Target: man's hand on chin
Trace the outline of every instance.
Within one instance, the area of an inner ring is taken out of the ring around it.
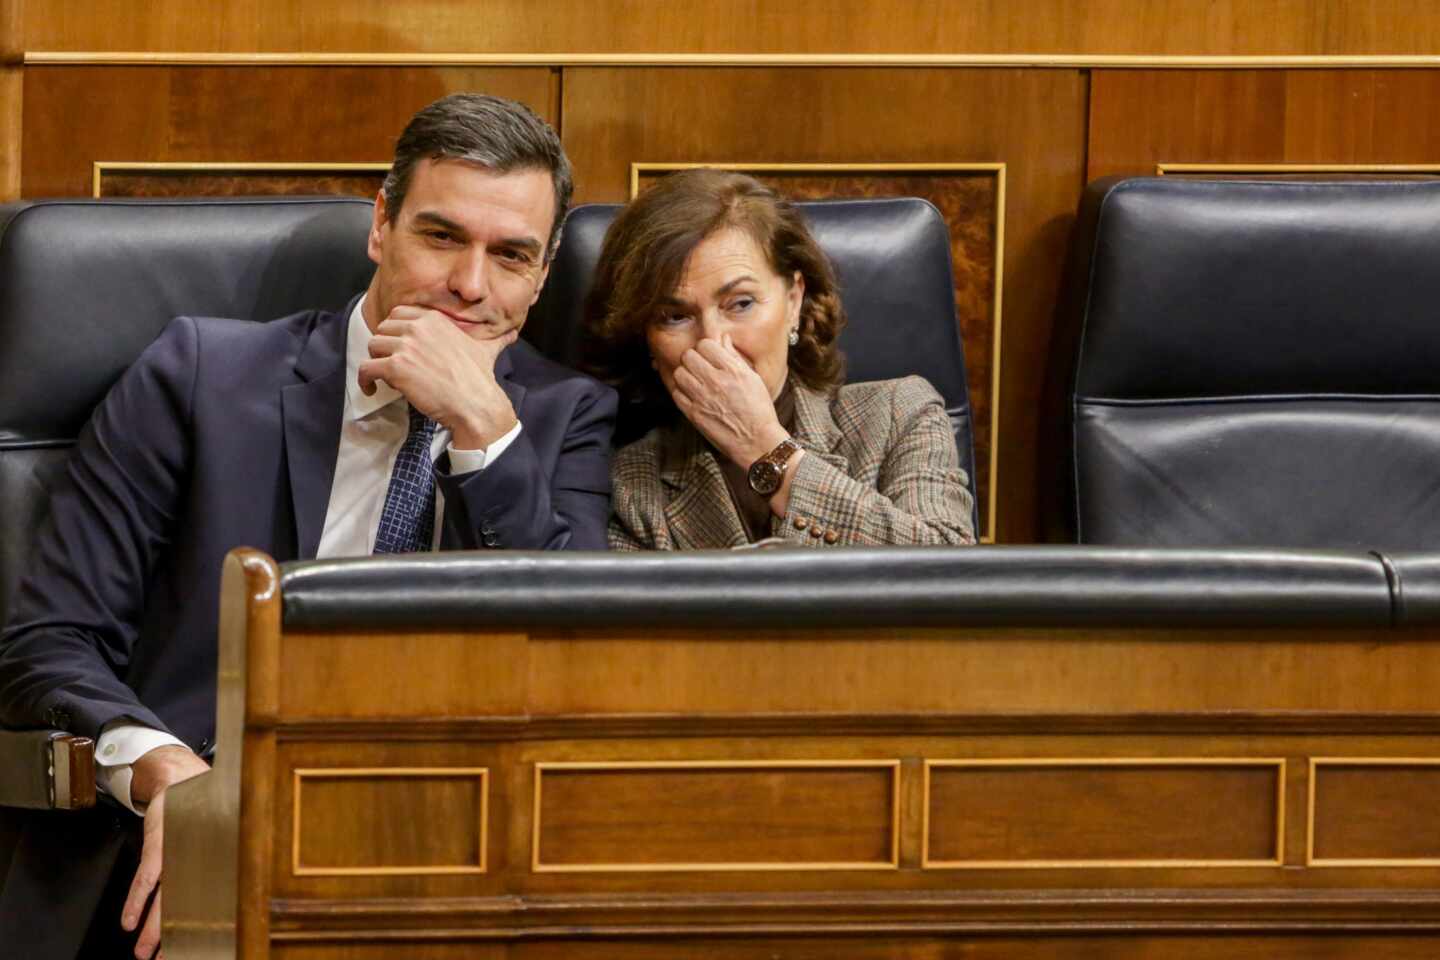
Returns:
[[[359,385],[368,394],[373,393],[375,381],[382,380],[404,395],[410,404],[451,432],[451,441],[458,450],[483,450],[510,431],[517,421],[515,411],[494,377],[494,366],[499,353],[519,339],[519,324],[509,327],[495,327],[495,336],[483,337],[467,332],[473,329],[489,331],[489,326],[462,329],[463,320],[438,310],[403,305],[395,307],[376,329],[369,346],[371,358],[359,366]]]
[[[165,794],[168,787],[206,772],[209,766],[189,749],[177,746],[162,746],[144,754],[132,764],[131,796],[134,803],[146,805],[140,862],[121,913],[122,929],[133,931],[143,923],[134,954],[140,960],[150,960],[159,945],[161,930],[161,896],[160,885],[163,862],[163,815]]]

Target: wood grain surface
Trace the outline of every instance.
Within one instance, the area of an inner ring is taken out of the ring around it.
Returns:
[[[1422,54],[1440,51],[1440,11],[1424,0],[1208,0],[1094,0],[1081,6],[1061,0],[1012,0],[1008,3],[934,3],[921,0],[801,0],[759,7],[745,0],[708,0],[695,4],[630,3],[625,0],[555,0],[540,4],[514,0],[491,0],[485,4],[409,3],[378,5],[361,0],[312,0],[300,5],[278,0],[221,0],[199,17],[184,0],[154,0],[139,17],[124,0],[31,0],[25,20],[26,50],[545,52],[806,52],[1263,55]]]

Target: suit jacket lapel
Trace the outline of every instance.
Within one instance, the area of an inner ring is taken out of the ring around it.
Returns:
[[[497,383],[510,401],[517,418],[523,422],[521,411],[521,406],[527,391],[525,387],[513,379],[513,364],[511,358],[511,348],[507,348],[496,357],[494,372]]]
[[[794,435],[797,442],[806,449],[808,455],[817,455],[846,474],[850,473],[849,460],[842,454],[835,452],[843,438],[842,434],[831,413],[829,398],[824,394],[810,390],[797,383],[794,388],[795,392],[796,413]]]
[[[748,542],[743,525],[733,504],[718,462],[687,421],[672,427],[662,447],[665,452],[665,461],[662,465],[661,478],[666,490],[665,512],[667,524],[675,549],[697,549],[719,545],[738,546]]]
[[[346,337],[352,303],[343,313],[320,316],[303,346],[295,368],[298,383],[282,388],[281,398],[286,457],[297,537],[297,556],[302,559],[316,556],[326,515],[338,451],[344,407],[346,360]]]

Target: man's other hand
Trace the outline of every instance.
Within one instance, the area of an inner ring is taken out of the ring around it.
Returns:
[[[373,393],[375,381],[382,380],[405,396],[411,405],[450,431],[454,447],[466,450],[484,450],[511,430],[517,421],[515,411],[493,375],[497,355],[519,338],[519,327],[513,327],[496,336],[481,338],[460,328],[463,321],[439,311],[404,305],[396,307],[378,326],[368,348],[372,358],[359,366],[359,384],[367,394]]]
[[[169,786],[189,779],[207,771],[209,766],[190,750],[177,746],[161,746],[143,755],[132,764],[131,798],[135,804],[146,804],[140,862],[122,911],[121,924],[124,930],[133,931],[143,924],[134,955],[141,960],[150,960],[159,945],[161,930],[161,893],[159,888],[163,863],[163,813],[165,793]]]

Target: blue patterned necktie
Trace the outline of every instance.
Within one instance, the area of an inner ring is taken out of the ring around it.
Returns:
[[[373,554],[404,553],[426,551],[432,548],[435,510],[434,480],[430,449],[437,423],[411,406],[409,412],[409,433],[396,457],[374,545]]]

